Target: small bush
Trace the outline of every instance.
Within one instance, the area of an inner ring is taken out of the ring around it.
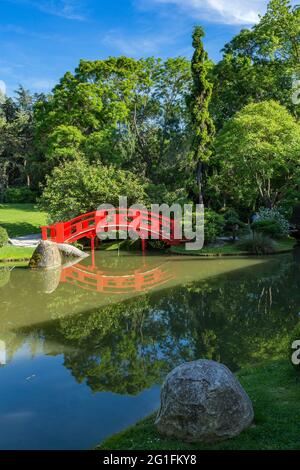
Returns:
[[[0,227],[0,248],[8,244],[9,239],[7,231],[2,227]]]
[[[30,188],[26,187],[11,187],[13,188],[8,188],[5,193],[4,199],[6,203],[32,203],[36,201],[36,195]]]
[[[282,236],[282,231],[279,223],[275,220],[258,220],[251,225],[251,227],[254,232],[258,232],[272,238],[277,238]]]
[[[259,255],[262,254],[271,254],[275,252],[276,246],[274,241],[270,238],[261,234],[257,233],[254,237],[249,237],[242,240],[238,244],[240,250],[249,252],[250,253]]]
[[[205,242],[206,244],[211,243],[215,241],[217,237],[221,235],[224,228],[225,222],[224,217],[221,215],[209,209],[206,209],[205,212],[204,222]]]

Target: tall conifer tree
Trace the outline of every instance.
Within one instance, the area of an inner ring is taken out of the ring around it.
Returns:
[[[190,102],[191,115],[194,135],[193,140],[193,159],[196,169],[196,176],[199,193],[199,203],[203,205],[203,177],[205,165],[208,163],[211,155],[211,146],[215,131],[214,125],[209,112],[209,106],[212,94],[212,85],[208,79],[208,75],[211,65],[207,53],[204,48],[203,42],[204,32],[201,26],[196,26],[193,33],[193,44],[194,52],[191,65],[192,67],[193,87]]]

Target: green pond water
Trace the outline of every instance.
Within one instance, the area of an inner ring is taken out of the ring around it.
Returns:
[[[70,265],[61,270],[42,272],[22,268],[2,267],[0,273],[0,449],[84,449],[92,447],[106,437],[121,430],[154,411],[159,405],[160,384],[167,373],[181,362],[202,358],[210,358],[224,363],[234,371],[250,363],[255,363],[263,358],[274,358],[299,321],[300,303],[300,253],[296,249],[292,254],[261,258],[233,258],[211,259],[186,257],[97,252],[94,264],[91,257],[76,265]]]

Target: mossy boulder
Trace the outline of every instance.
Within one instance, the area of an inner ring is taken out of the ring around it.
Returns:
[[[62,259],[60,251],[56,243],[49,241],[41,241],[34,252],[31,259],[29,263],[29,268],[39,268],[48,269],[59,268],[62,264]]]

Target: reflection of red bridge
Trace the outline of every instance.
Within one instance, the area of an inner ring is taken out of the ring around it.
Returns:
[[[58,243],[73,243],[82,238],[90,238],[92,241],[92,246],[94,246],[94,240],[98,234],[113,231],[124,231],[128,232],[133,231],[142,239],[143,249],[145,248],[145,240],[148,239],[160,240],[169,245],[176,245],[182,242],[176,235],[178,226],[178,222],[170,218],[165,217],[160,214],[134,209],[124,209],[120,208],[116,210],[112,209],[97,211],[82,215],[66,222],[62,222],[47,226],[42,227],[42,236],[43,240],[49,239]]]
[[[107,271],[102,271],[92,266],[86,266],[82,264],[73,265],[64,269],[61,274],[61,282],[71,284],[90,291],[100,292],[114,294],[120,294],[136,292],[145,292],[162,285],[174,279],[174,275],[168,271],[168,264],[164,264],[152,268],[148,265],[130,272],[122,274],[117,274]]]

